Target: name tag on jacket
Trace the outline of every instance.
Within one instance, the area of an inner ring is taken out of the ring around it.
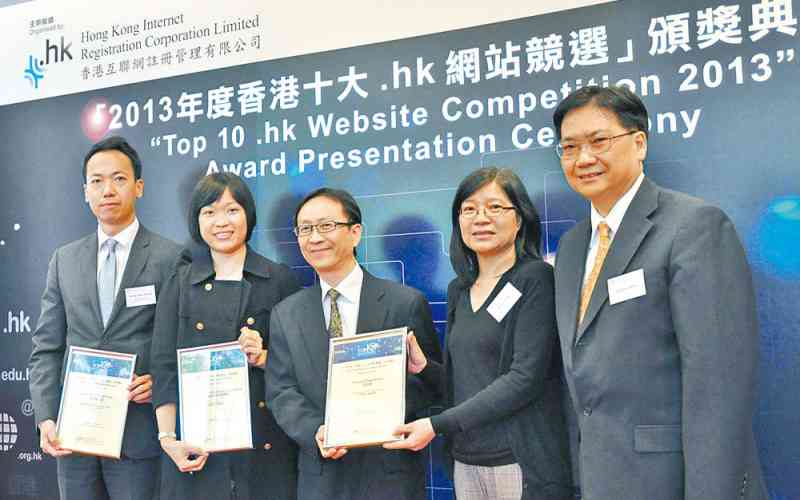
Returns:
[[[609,303],[612,305],[642,296],[646,295],[646,290],[644,278],[644,272],[642,268],[634,271],[609,279],[608,282]]]
[[[145,286],[127,288],[125,289],[126,303],[126,308],[156,304],[156,294],[154,285],[147,285]]]
[[[503,288],[487,308],[487,312],[498,322],[501,322],[506,315],[518,300],[521,296],[521,292],[509,282]]]

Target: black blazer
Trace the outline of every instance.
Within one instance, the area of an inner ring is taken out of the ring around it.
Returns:
[[[220,301],[210,254],[205,246],[196,246],[184,252],[172,278],[165,288],[157,309],[152,354],[152,366],[154,379],[153,406],[157,408],[168,403],[178,403],[176,349],[232,341],[238,339],[240,327],[246,326],[259,332],[267,348],[270,337],[269,327],[271,311],[274,305],[301,288],[289,268],[266,259],[248,247],[243,274],[241,300],[234,302]],[[191,475],[180,472],[170,458],[164,454],[162,473],[162,496],[166,498],[192,498],[224,499],[230,496],[231,479],[237,483],[237,499],[266,499],[283,500],[295,498],[296,478],[296,446],[279,427],[264,401],[264,380],[262,368],[249,367],[253,450],[212,454],[202,470]]]
[[[523,472],[523,499],[535,500],[574,499],[574,494],[565,411],[563,406],[564,392],[561,358],[555,322],[553,268],[542,260],[519,260],[512,269],[501,277],[495,290],[501,290],[509,282],[521,292],[521,297],[501,321],[504,331],[497,377],[492,383],[467,401],[454,407],[453,374],[446,349],[444,359],[444,366],[431,362],[421,375],[430,383],[444,379],[445,409],[441,415],[433,418],[435,423],[448,423],[448,433],[476,428],[491,422],[501,421],[516,460]],[[456,278],[448,286],[448,334],[453,321],[461,293],[469,293],[469,286]],[[446,435],[445,448],[451,468],[450,443]]]
[[[274,308],[271,320],[271,343],[270,360],[267,367],[267,404],[271,407],[279,424],[300,447],[298,497],[304,500],[360,499],[415,500],[426,497],[423,454],[404,450],[392,451],[378,447],[352,449],[340,460],[328,460],[321,457],[314,436],[324,421],[329,343],[329,337],[325,328],[320,284],[316,284],[290,297]],[[441,353],[427,301],[419,291],[390,281],[376,278],[364,271],[356,332],[370,332],[406,326],[413,330],[422,348],[430,359],[441,360]],[[417,376],[408,376],[406,395],[407,422],[413,420],[436,401],[436,391]]]

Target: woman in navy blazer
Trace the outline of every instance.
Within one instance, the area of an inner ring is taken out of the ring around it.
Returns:
[[[268,327],[273,306],[300,288],[288,267],[273,262],[259,255],[246,244],[256,223],[255,204],[248,188],[240,178],[232,174],[222,173],[205,177],[198,183],[192,195],[189,224],[195,244],[184,252],[173,276],[158,299],[152,350],[152,370],[154,378],[153,403],[158,418],[159,438],[165,454],[162,465],[162,498],[181,499],[291,500],[296,497],[297,447],[279,427],[264,400],[264,371],[267,361]],[[247,357],[249,368],[251,427],[254,449],[210,454],[195,444],[183,441],[175,421],[179,412],[176,349],[214,344],[238,340]]]

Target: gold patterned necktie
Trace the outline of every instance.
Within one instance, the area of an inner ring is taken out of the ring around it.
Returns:
[[[335,289],[331,288],[327,293],[331,303],[330,310],[330,318],[328,332],[330,337],[341,337],[343,333],[342,321],[337,302],[338,299],[341,294]]]
[[[597,280],[602,269],[603,264],[610,247],[610,228],[605,222],[601,222],[598,226],[598,247],[593,266],[588,279],[584,285],[581,294],[580,307],[579,311],[578,324],[582,322],[587,309]]]

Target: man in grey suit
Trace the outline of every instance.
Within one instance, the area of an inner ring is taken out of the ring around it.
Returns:
[[[567,381],[579,424],[579,469],[584,500],[767,500],[752,428],[759,362],[759,336],[752,280],[745,254],[731,221],[720,209],[687,195],[663,189],[643,176],[643,162],[647,153],[648,117],[641,99],[624,87],[583,87],[562,100],[553,117],[560,142],[557,147],[565,177],[572,189],[591,202],[591,215],[561,237],[555,266],[556,312]]]
[[[60,496],[64,500],[122,499],[149,500],[159,497],[156,490],[160,452],[151,400],[152,379],[148,372],[156,297],[177,258],[179,246],[140,226],[135,213],[136,200],[142,196],[144,187],[140,160],[135,150],[121,137],[111,137],[94,145],[83,160],[84,197],[98,222],[98,230],[83,238],[58,248],[51,259],[38,322],[32,337],[33,349],[29,363],[31,396],[43,451],[57,458],[57,473]],[[63,367],[66,352],[72,345],[137,355],[135,375],[129,390],[129,405],[120,460],[77,455],[60,447],[55,432],[62,387]]]
[[[420,346],[428,358],[441,362],[441,353],[427,301],[418,290],[372,276],[361,268],[355,260],[355,249],[361,237],[361,211],[351,195],[343,190],[323,188],[309,194],[300,204],[295,214],[295,230],[302,254],[319,276],[318,283],[287,298],[274,308],[271,316],[269,355],[265,377],[267,402],[280,426],[299,446],[298,499],[309,500],[415,500],[426,498],[424,457],[421,453],[404,450],[386,450],[380,447],[353,449],[323,447],[329,341],[331,336],[347,336],[405,326],[414,331]],[[415,419],[437,399],[436,391],[415,375],[408,375],[406,392],[406,421]]]

